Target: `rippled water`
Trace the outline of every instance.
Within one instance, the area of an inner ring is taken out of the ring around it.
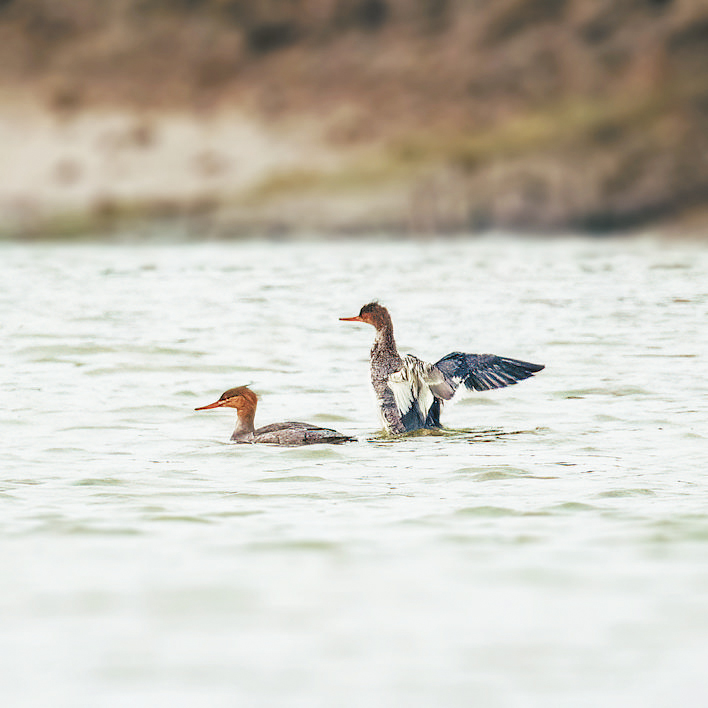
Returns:
[[[0,248],[1,411],[3,435],[0,486],[2,653],[0,672],[4,705],[69,706],[572,706],[703,706],[708,692],[708,367],[708,248],[655,241],[521,241],[491,238],[477,241],[170,245],[5,245]],[[337,321],[376,296],[392,310],[400,349],[432,361],[453,350],[496,353],[547,364],[541,375],[511,388],[474,395],[444,409],[443,422],[460,433],[382,440],[367,378],[371,328]],[[300,418],[358,435],[357,444],[293,449],[227,444],[235,420],[231,411],[193,412],[231,386],[250,383],[261,396],[257,424]]]

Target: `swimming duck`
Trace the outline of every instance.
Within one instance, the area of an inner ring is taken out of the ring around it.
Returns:
[[[425,362],[412,355],[400,356],[395,343],[392,320],[387,309],[375,301],[361,307],[359,315],[352,317],[339,317],[343,321],[363,322],[373,326],[376,332],[370,360],[371,381],[377,398],[384,427],[390,433],[398,434],[425,428],[440,428],[440,411],[445,400],[451,399],[462,382],[468,390],[485,390],[499,388],[514,384],[542,370],[545,366],[490,354],[471,354],[452,352],[433,364]]]
[[[246,386],[241,386],[225,391],[216,402],[194,409],[205,410],[220,407],[236,408],[237,414],[237,424],[230,441],[241,443],[267,443],[285,446],[296,446],[323,443],[340,443],[352,441],[356,439],[333,430],[301,422],[285,422],[271,424],[255,429],[254,424],[255,413],[258,399],[255,393]]]

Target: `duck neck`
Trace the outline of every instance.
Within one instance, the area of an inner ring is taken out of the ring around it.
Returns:
[[[231,438],[232,440],[243,439],[250,436],[254,433],[255,427],[254,429],[255,408],[251,409],[242,409],[238,410],[238,416],[237,423]]]
[[[383,323],[377,328],[373,346],[371,351],[372,357],[377,355],[386,354],[392,356],[399,357],[395,341],[392,322],[390,320]]]

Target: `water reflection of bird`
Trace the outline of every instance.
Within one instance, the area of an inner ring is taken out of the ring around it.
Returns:
[[[226,391],[216,402],[194,409],[203,410],[221,407],[235,408],[238,416],[236,427],[231,437],[232,441],[240,443],[267,443],[286,446],[295,446],[322,443],[341,443],[355,440],[355,438],[344,435],[336,431],[301,422],[291,422],[275,423],[255,429],[254,424],[255,413],[258,399],[255,393],[245,386],[241,386]]]
[[[451,399],[462,382],[468,390],[485,390],[504,387],[525,379],[542,370],[545,366],[489,354],[467,354],[459,352],[450,353],[434,364],[424,362],[412,355],[399,356],[394,338],[392,321],[387,309],[374,301],[363,306],[358,316],[339,318],[344,321],[356,321],[371,324],[377,330],[371,352],[371,380],[379,404],[382,422],[389,433],[402,433],[424,428],[439,428],[441,407],[445,401]]]

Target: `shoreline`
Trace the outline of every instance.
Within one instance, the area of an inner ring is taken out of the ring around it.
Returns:
[[[401,136],[395,141],[340,146],[328,139],[329,118],[293,117],[274,125],[232,108],[205,115],[185,110],[85,109],[71,113],[51,112],[39,105],[15,103],[5,107],[0,117],[0,145],[7,159],[0,163],[0,238],[12,240],[109,236],[125,229],[149,230],[156,224],[172,224],[193,238],[242,238],[250,236],[296,238],[315,233],[347,236],[384,231],[399,235],[467,233],[476,234],[497,230],[521,233],[585,233],[599,235],[641,231],[658,226],[694,237],[708,236],[708,210],[703,192],[666,195],[660,178],[646,165],[647,174],[633,174],[633,184],[619,186],[616,170],[622,172],[623,156],[618,151],[592,154],[588,145],[578,147],[599,167],[578,172],[574,155],[543,148],[556,137],[557,115],[548,113],[532,116],[527,123],[516,121],[482,133],[431,132]],[[576,124],[568,126],[570,108],[561,115],[567,133],[592,130],[620,110],[611,106],[594,118],[577,109]],[[620,202],[613,206],[596,186],[610,178]]]

